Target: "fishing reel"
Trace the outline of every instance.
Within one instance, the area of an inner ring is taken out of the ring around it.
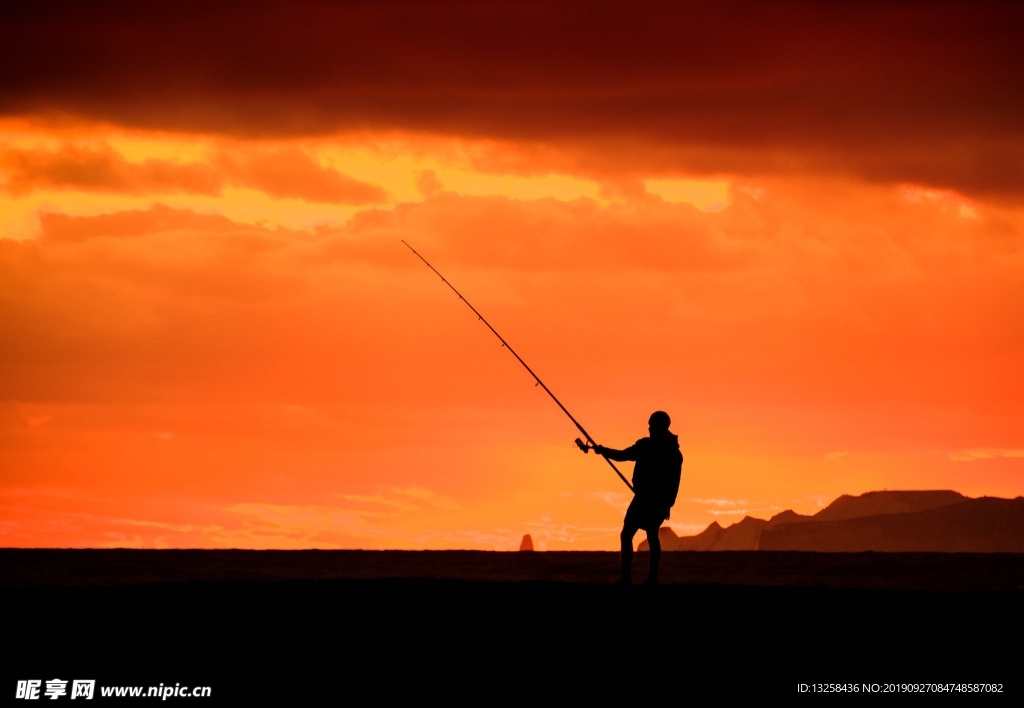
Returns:
[[[579,448],[582,451],[586,454],[593,448],[586,443],[580,438],[576,438],[574,442]]]

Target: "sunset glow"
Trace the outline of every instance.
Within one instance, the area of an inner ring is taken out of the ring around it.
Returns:
[[[1,70],[0,141],[0,547],[516,549],[527,532],[539,550],[614,549],[629,492],[603,462],[574,448],[577,429],[455,295],[400,243],[409,242],[483,313],[600,444],[623,448],[645,434],[650,411],[669,411],[685,457],[679,500],[668,525],[681,535],[789,509],[809,515],[838,496],[884,489],[952,489],[969,496],[1019,497],[1024,485],[1024,139],[1020,12],[999,3],[911,5],[914,31],[884,5],[827,12],[824,6],[788,2],[731,24],[728,3],[683,15],[666,2],[641,15],[568,3],[512,3],[488,13],[459,5],[401,4],[414,29],[372,5],[305,4],[282,19],[272,3],[255,3],[244,34],[198,34],[186,53],[161,53],[195,30],[185,18],[146,16],[145,4],[103,27],[77,4],[55,25],[41,8],[0,22]],[[229,14],[226,4],[195,12],[215,27]],[[875,61],[860,61],[867,41]]]

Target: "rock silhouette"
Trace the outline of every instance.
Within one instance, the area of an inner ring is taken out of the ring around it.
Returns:
[[[751,550],[842,552],[884,551],[889,552],[1024,552],[1024,498],[1006,499],[987,497],[972,499],[952,491],[878,491],[857,496],[843,495],[815,515],[807,516],[788,510],[765,520],[748,517],[727,528],[715,522],[697,536],[680,537],[666,527],[661,530],[661,543],[665,550],[695,550],[700,551]]]

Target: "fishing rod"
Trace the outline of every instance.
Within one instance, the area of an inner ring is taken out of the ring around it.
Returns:
[[[494,328],[450,282],[421,255],[406,242],[400,241],[405,245],[453,291],[491,331],[528,372],[543,389],[569,418],[590,444],[586,445],[581,439],[577,438],[574,443],[585,453],[597,445],[594,440],[551,391],[506,341]],[[607,462],[627,487],[632,491],[632,485],[607,456],[600,456]]]

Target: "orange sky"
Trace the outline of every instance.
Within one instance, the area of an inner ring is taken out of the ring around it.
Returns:
[[[670,526],[680,535],[788,509],[811,514],[837,496],[881,489],[954,489],[970,496],[1020,496],[1024,480],[1024,253],[1023,13],[1012,3],[851,4],[780,2],[752,11],[747,3],[653,3],[638,15],[632,5],[577,3],[254,3],[241,15],[235,3],[174,4],[174,12],[128,4],[107,15],[73,3],[40,3],[0,16],[0,546],[56,547],[427,548],[515,549],[526,532],[541,550],[614,549],[629,492],[605,464],[574,449],[575,427],[472,313],[400,241],[410,242],[480,310],[600,443],[622,448],[644,435],[651,410],[668,410],[687,462]]]

